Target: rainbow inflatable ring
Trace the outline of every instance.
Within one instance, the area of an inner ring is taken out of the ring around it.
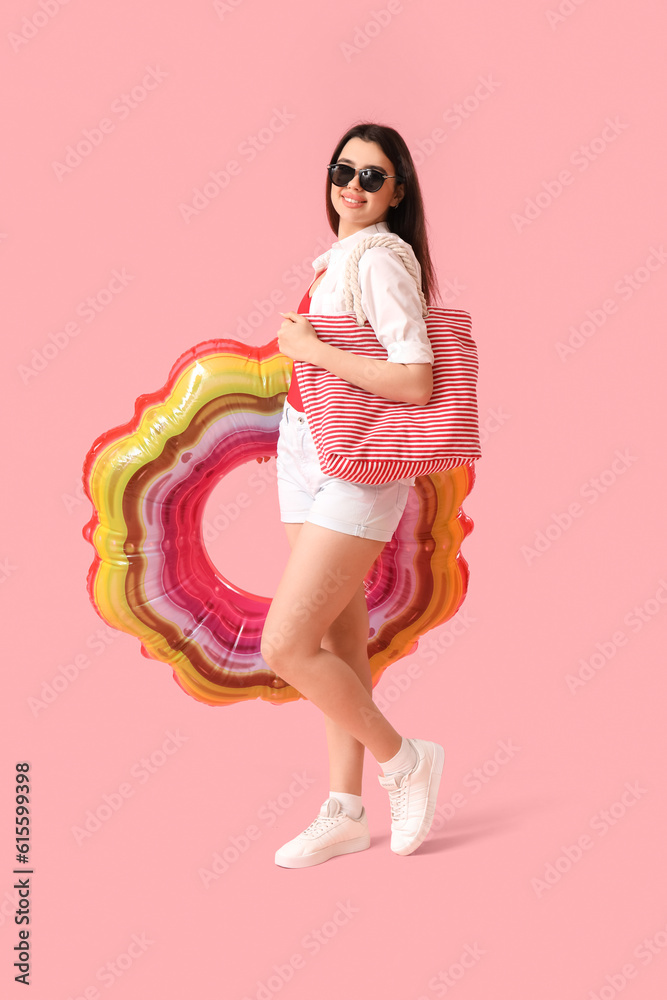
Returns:
[[[260,457],[275,455],[279,425],[293,362],[279,353],[277,339],[258,349],[228,339],[201,343],[180,356],[161,391],[137,399],[133,420],[98,437],[84,460],[83,485],[95,511],[82,532],[97,552],[88,575],[88,593],[98,613],[109,625],[139,638],[145,656],[169,664],[180,687],[198,701],[215,707],[257,698],[279,705],[304,697],[270,670],[260,654],[260,641],[270,599],[245,592],[219,574],[206,552],[202,529],[203,509],[214,486],[236,467]],[[368,650],[374,686],[390,664],[416,650],[419,637],[454,616],[467,592],[468,568],[459,547],[474,525],[459,506],[474,486],[474,468],[462,466],[416,479],[399,527],[365,578],[370,623]]]

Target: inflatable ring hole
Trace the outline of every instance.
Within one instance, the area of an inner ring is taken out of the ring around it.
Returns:
[[[203,541],[208,557],[219,575],[235,587],[255,595],[270,599],[276,590],[288,558],[290,550],[284,526],[280,520],[276,479],[276,463],[274,457],[270,461],[259,463],[253,459],[239,465],[215,483],[205,503],[201,525]]]

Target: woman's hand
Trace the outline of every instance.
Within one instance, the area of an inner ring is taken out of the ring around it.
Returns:
[[[278,345],[281,353],[294,360],[313,363],[314,351],[319,341],[316,331],[310,323],[303,315],[292,311],[279,314],[285,317],[278,332]]]

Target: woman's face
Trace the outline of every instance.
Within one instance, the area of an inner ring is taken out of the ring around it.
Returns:
[[[378,192],[368,192],[361,187],[357,173],[345,187],[337,187],[332,184],[330,195],[333,207],[340,217],[338,236],[342,238],[368,226],[386,219],[391,207],[397,206],[404,194],[404,184],[398,184],[396,178],[386,179]],[[368,167],[375,167],[390,176],[396,173],[394,166],[377,143],[366,141],[358,137],[353,137],[345,144],[335,162],[345,162],[358,170]]]

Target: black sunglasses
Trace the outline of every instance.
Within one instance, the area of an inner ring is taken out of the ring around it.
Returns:
[[[386,179],[397,178],[402,181],[401,175],[388,175],[374,168],[365,168],[357,171],[350,165],[341,163],[327,164],[327,169],[331,182],[338,187],[346,186],[358,172],[361,189],[373,194],[380,190]]]

